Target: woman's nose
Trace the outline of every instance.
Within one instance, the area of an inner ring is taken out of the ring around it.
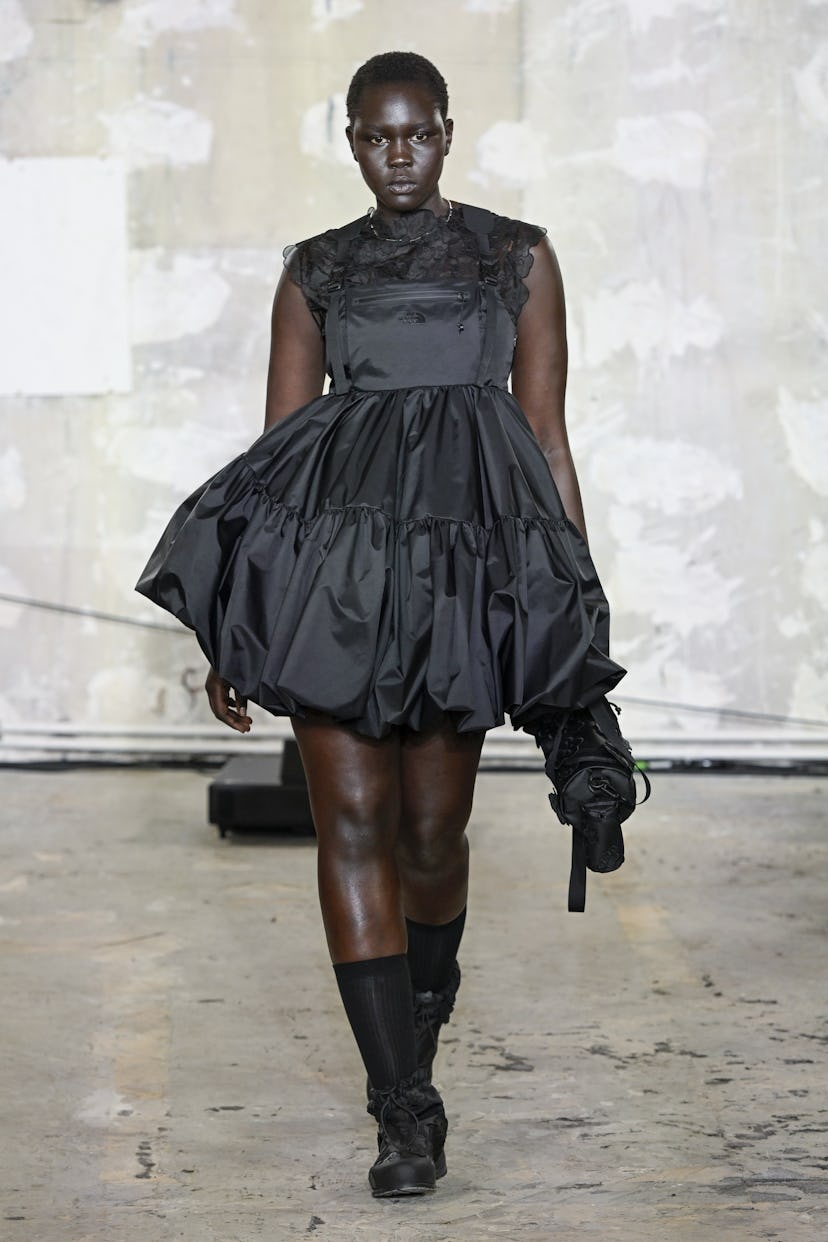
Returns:
[[[407,164],[411,162],[410,152],[406,144],[401,140],[389,143],[388,156],[389,164],[395,166]]]

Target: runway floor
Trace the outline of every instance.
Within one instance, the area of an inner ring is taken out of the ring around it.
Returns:
[[[627,830],[628,862],[615,876],[590,877],[586,915],[567,914],[568,836],[549,811],[543,775],[483,773],[471,826],[472,888],[457,1009],[443,1036],[436,1074],[449,1112],[448,1175],[429,1198],[378,1203],[368,1193],[366,1175],[375,1151],[374,1127],[364,1108],[363,1073],[339,1003],[315,899],[315,849],[309,840],[219,838],[205,820],[207,774],[165,770],[4,772],[0,866],[3,968],[0,1238],[5,1242],[224,1242],[371,1239],[380,1242],[571,1242],[816,1241],[828,1237],[828,781],[810,777],[663,776]]]

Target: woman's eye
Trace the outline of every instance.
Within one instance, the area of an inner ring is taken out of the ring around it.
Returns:
[[[427,140],[429,136],[428,132],[422,131],[415,135],[416,140],[421,142]]]

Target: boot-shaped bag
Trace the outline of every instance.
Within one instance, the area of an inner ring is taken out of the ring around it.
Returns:
[[[532,734],[545,757],[545,770],[553,785],[550,802],[560,821],[572,827],[572,857],[568,902],[568,911],[583,912],[585,908],[586,870],[603,873],[615,870],[624,862],[624,843],[621,825],[634,811],[637,799],[635,779],[637,768],[628,743],[621,733],[618,722],[619,709],[603,698],[587,708],[551,713],[526,730]],[[643,801],[650,797],[650,783],[645,773],[641,772],[646,791]]]

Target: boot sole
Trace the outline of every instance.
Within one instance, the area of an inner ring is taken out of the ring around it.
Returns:
[[[372,1189],[372,1196],[376,1198],[409,1197],[434,1193],[436,1187],[425,1185],[409,1185],[385,1190],[377,1189]]]

